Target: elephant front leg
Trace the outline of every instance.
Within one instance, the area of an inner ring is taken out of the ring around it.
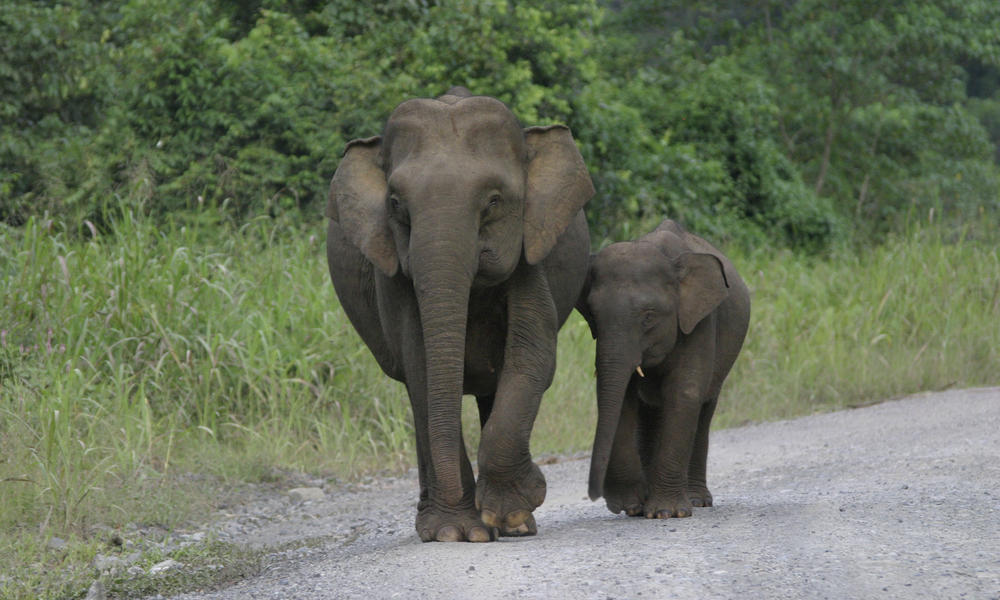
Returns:
[[[693,514],[692,503],[687,493],[688,487],[687,469],[691,458],[699,411],[698,401],[682,398],[676,398],[667,401],[661,413],[661,419],[656,425],[659,434],[655,450],[647,470],[649,492],[644,507],[646,517],[659,519],[677,517],[689,517]]]
[[[510,282],[508,290],[508,323],[503,364],[492,412],[483,430],[478,454],[479,478],[477,483],[476,504],[486,525],[499,528],[501,535],[534,535],[537,530],[532,511],[543,502],[546,492],[545,478],[531,458],[529,444],[531,431],[542,395],[551,382],[555,368],[556,340],[558,327],[556,310],[542,269],[523,264]]]
[[[649,490],[645,510],[647,518],[690,517],[693,513],[693,504],[688,493],[690,487],[689,470],[695,450],[695,441],[700,428],[702,411],[709,397],[708,392],[713,370],[715,328],[706,327],[704,320],[694,331],[678,343],[665,365],[667,374],[660,387],[662,410],[657,424],[658,438],[647,468]]]

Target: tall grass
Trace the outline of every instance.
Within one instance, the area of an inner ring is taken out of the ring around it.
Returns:
[[[126,215],[111,234],[72,244],[37,220],[18,230],[0,230],[1,388],[0,414],[4,456],[19,457],[3,463],[4,493],[22,490],[21,510],[0,510],[0,528],[31,520],[64,527],[85,525],[96,505],[110,501],[97,495],[140,480],[194,470],[235,478],[263,477],[273,464],[292,469],[316,468],[348,477],[372,468],[375,460],[396,466],[409,458],[408,407],[400,400],[401,390],[383,377],[344,319],[326,275],[319,238],[281,230],[267,221],[255,221],[242,228],[220,228],[211,232],[185,228],[162,230]]]
[[[865,404],[911,392],[1000,383],[1000,256],[995,229],[984,237],[930,227],[888,238],[884,244],[856,252],[844,252],[827,260],[803,259],[786,253],[735,256],[737,265],[752,289],[752,318],[746,344],[726,387],[715,423],[721,427],[752,421],[790,417],[805,413]]]
[[[343,315],[326,273],[320,222],[302,228],[264,218],[241,226],[165,226],[124,214],[110,232],[71,240],[50,223],[34,219],[18,230],[0,226],[0,497],[0,572],[33,572],[41,580],[56,558],[35,540],[56,534],[86,541],[98,527],[153,522],[171,527],[210,505],[212,491],[231,482],[271,480],[293,470],[346,479],[381,470],[400,470],[414,462],[412,427],[404,387],[385,378]],[[726,386],[715,423],[721,427],[866,403],[912,391],[1000,383],[1000,255],[995,234],[976,239],[925,227],[866,250],[819,259],[784,253],[732,253],[753,293],[753,315],[747,343]],[[557,375],[541,406],[531,445],[537,455],[589,450],[595,423],[593,341],[584,320],[574,313],[560,334]],[[479,424],[470,399],[464,412],[466,440],[475,456]]]

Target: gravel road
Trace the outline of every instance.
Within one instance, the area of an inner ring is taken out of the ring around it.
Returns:
[[[504,538],[493,544],[421,544],[413,528],[417,484],[415,476],[374,480],[347,490],[327,489],[322,498],[303,501],[281,494],[241,507],[218,527],[222,539],[267,546],[310,539],[306,546],[273,554],[263,575],[219,592],[182,595],[181,599],[230,599],[409,598],[485,600],[495,598],[811,598],[1000,598],[1000,387],[917,395],[864,408],[714,432],[709,460],[709,484],[717,502],[714,508],[696,508],[693,518],[656,521],[610,514],[602,503],[586,500],[587,457],[570,457],[542,467],[548,482],[548,499],[535,513],[540,534],[532,538]]]

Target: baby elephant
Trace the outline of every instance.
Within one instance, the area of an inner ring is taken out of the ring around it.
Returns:
[[[742,346],[748,326],[750,310],[749,291],[730,261],[710,244],[667,219],[657,229],[635,241],[612,244],[591,258],[589,276],[576,307],[586,318],[597,341],[596,360],[599,411],[589,479],[589,496],[595,500],[603,495],[611,512],[651,518],[688,517],[694,506],[712,506],[712,497],[706,485],[706,464],[710,423],[722,385]]]

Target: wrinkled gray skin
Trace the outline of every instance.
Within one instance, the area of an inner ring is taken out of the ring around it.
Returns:
[[[592,500],[604,495],[609,511],[650,518],[690,517],[693,506],[712,506],[712,497],[706,483],[706,463],[710,425],[722,384],[741,348],[748,327],[750,308],[748,289],[729,260],[708,243],[667,219],[656,230],[635,241],[612,244],[592,258],[588,279],[577,306],[587,320],[597,341],[598,419],[590,471],[589,493]]]
[[[422,541],[490,541],[502,535],[531,535],[537,531],[532,512],[545,499],[545,480],[529,453],[529,437],[543,391],[549,386],[555,369],[556,333],[572,309],[586,276],[590,241],[582,208],[593,193],[592,183],[568,128],[560,126],[523,129],[509,109],[496,99],[469,94],[464,88],[453,88],[444,97],[404,101],[391,114],[381,136],[350,142],[330,186],[327,255],[332,281],[345,312],[385,373],[406,384],[414,417],[421,489],[415,526]],[[463,393],[477,397],[482,432],[478,455],[479,478],[476,482],[461,435],[461,400]]]

